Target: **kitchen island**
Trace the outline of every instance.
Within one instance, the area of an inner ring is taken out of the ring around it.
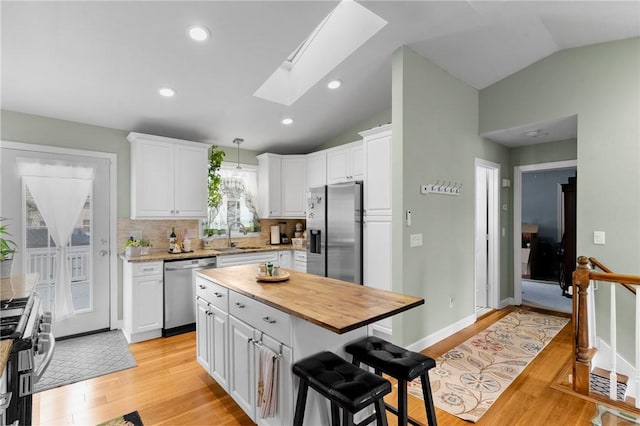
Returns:
[[[233,267],[205,270],[198,273],[196,287],[198,309],[197,326],[198,361],[247,413],[257,424],[276,425],[292,423],[297,383],[291,372],[291,365],[298,360],[323,350],[330,350],[346,358],[343,345],[368,334],[367,325],[424,304],[424,299],[291,270],[282,270],[289,274],[289,279],[282,282],[260,282],[256,280],[257,265],[243,265]],[[278,358],[278,408],[276,416],[261,418],[257,404],[258,374],[259,369],[258,354],[264,345],[274,351]],[[326,400],[310,390],[304,424],[330,424],[330,411]]]

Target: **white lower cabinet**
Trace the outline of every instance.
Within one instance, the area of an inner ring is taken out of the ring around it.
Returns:
[[[197,313],[196,325],[197,333],[197,360],[225,391],[228,389],[228,369],[226,348],[228,347],[228,314],[221,310],[210,304],[204,299],[198,298],[197,303],[198,308]]]
[[[162,333],[163,321],[163,262],[146,262],[140,263],[124,262],[123,269],[123,332],[128,342],[132,343],[153,338],[160,337]]]
[[[255,421],[256,390],[258,385],[255,382],[255,358],[253,341],[254,329],[250,326],[230,315],[229,323],[230,344],[228,350],[230,362],[229,387],[228,392],[232,397],[251,419]]]
[[[290,269],[292,268],[292,258],[291,251],[289,250],[283,250],[285,251],[280,251],[278,252],[279,260],[278,258],[278,263],[281,268],[285,268]]]
[[[229,394],[254,422],[260,425],[275,426],[291,424],[293,420],[294,400],[291,367],[293,360],[293,351],[289,345],[291,328],[289,315],[255,300],[225,288],[198,275],[196,281],[197,307],[197,360],[209,373]],[[258,394],[259,372],[259,353],[261,345],[270,348],[278,357],[278,376],[277,381],[278,409],[273,417],[260,417]],[[216,299],[209,302],[202,296]],[[222,311],[221,306],[229,306],[226,311]]]
[[[300,272],[306,272],[307,260],[307,253],[303,251],[294,251],[294,256],[293,269]]]

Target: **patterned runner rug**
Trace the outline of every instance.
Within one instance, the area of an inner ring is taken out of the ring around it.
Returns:
[[[436,367],[429,371],[434,404],[439,408],[467,421],[475,422],[486,412],[502,393],[535,357],[569,321],[570,319],[523,310],[511,312],[500,320],[437,359]],[[408,393],[422,399],[421,383],[418,379],[409,384]]]

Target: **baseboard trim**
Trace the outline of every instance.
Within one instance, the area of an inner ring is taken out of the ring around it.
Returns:
[[[498,309],[502,309],[506,307],[511,305],[515,305],[515,301],[513,297],[512,297],[501,300],[499,303]]]
[[[438,342],[475,323],[476,319],[475,313],[452,324],[413,343],[407,346],[407,350],[418,352]]]

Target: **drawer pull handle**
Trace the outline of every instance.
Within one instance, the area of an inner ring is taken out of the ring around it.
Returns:
[[[145,271],[145,272],[149,271],[153,271],[156,269],[153,267],[146,267],[141,269],[143,270],[141,271]]]
[[[272,318],[268,317],[269,316],[261,318],[264,319],[262,320],[270,324],[275,324],[276,322],[276,320],[274,319],[270,319]]]
[[[204,290],[205,288],[206,290],[206,286],[201,284],[200,283],[199,288]]]
[[[239,308],[241,309],[245,307],[245,305],[239,302],[236,302],[235,305]]]
[[[223,294],[222,294],[218,292],[214,292],[214,296],[217,298],[219,298],[223,297]]]

